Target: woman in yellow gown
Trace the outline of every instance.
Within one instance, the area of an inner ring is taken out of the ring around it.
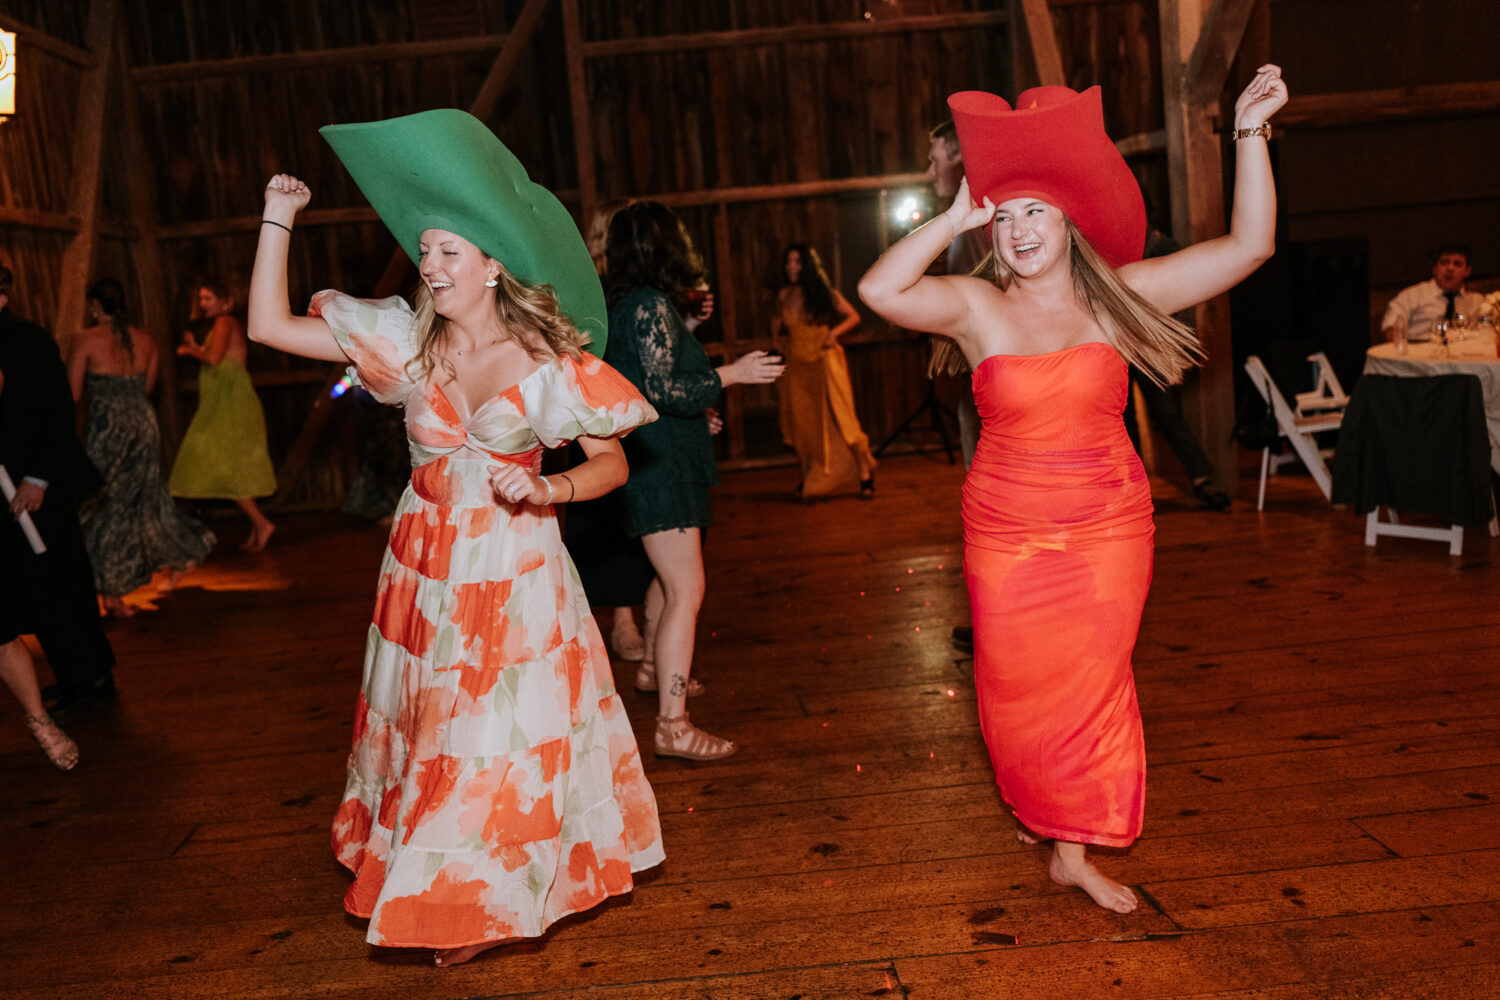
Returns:
[[[785,283],[778,293],[772,336],[776,349],[786,355],[786,371],[779,403],[782,437],[796,450],[802,475],[796,494],[803,498],[857,490],[862,499],[873,499],[876,462],[856,414],[846,358],[838,339],[859,325],[859,314],[837,290],[831,287],[816,251],[804,244],[793,244],[786,249],[783,260]]]

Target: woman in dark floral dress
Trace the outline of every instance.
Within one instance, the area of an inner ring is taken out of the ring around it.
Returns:
[[[110,615],[129,616],[136,612],[123,602],[123,596],[150,581],[157,568],[172,568],[172,582],[207,556],[215,537],[203,524],[179,511],[167,489],[161,466],[160,431],[149,397],[157,376],[158,355],[149,335],[127,325],[123,287],[114,279],[102,279],[87,291],[89,314],[95,325],[77,336],[69,355],[69,380],[75,400],[87,395],[86,453],[107,480],[101,496],[83,511],[82,524],[97,588]]]
[[[732,741],[709,735],[691,724],[686,711],[697,616],[705,587],[700,531],[711,522],[709,489],[718,479],[706,412],[726,385],[771,383],[784,369],[764,351],[751,351],[731,363],[714,367],[701,344],[683,322],[690,293],[704,281],[705,271],[682,224],[667,206],[643,201],[620,210],[611,221],[606,252],[606,295],[611,310],[605,360],[635,385],[660,414],[657,422],[642,427],[623,442],[631,471],[622,493],[625,532],[641,539],[664,596],[663,610],[645,644],[653,651],[659,705],[654,744],[656,755],[705,760],[728,756],[737,748]]]

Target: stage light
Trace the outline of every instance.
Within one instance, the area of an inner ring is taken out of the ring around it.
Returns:
[[[908,194],[899,204],[894,213],[894,220],[899,224],[905,223],[913,218],[913,213],[917,211],[917,200]]]
[[[347,392],[352,387],[353,381],[352,376],[346,374],[330,389],[330,398],[337,399]]]

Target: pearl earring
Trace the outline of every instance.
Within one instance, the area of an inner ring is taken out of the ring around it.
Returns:
[[[485,282],[485,287],[492,288],[497,286],[498,283],[496,278],[491,278]]]

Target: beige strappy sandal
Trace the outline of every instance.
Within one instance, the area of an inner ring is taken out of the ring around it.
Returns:
[[[658,716],[654,741],[655,754],[659,757],[676,757],[697,761],[707,761],[721,759],[734,753],[739,749],[733,741],[711,735],[691,724],[688,715],[685,711],[682,715],[675,717]]]
[[[642,661],[637,671],[634,684],[636,690],[643,693],[654,693],[658,691],[658,685],[655,664],[650,661]],[[686,696],[695,697],[705,693],[706,687],[695,678],[690,676],[687,683]]]
[[[27,714],[27,725],[36,740],[53,764],[61,770],[68,771],[75,767],[79,759],[79,751],[76,743],[61,730],[46,712],[36,716]]]

